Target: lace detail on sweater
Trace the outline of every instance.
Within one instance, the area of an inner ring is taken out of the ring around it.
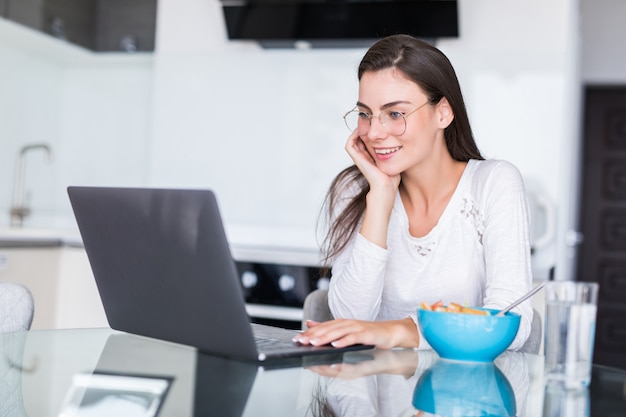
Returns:
[[[483,243],[484,228],[485,228],[483,215],[480,211],[476,205],[474,201],[464,196],[460,212],[464,217],[464,218],[472,224],[476,232],[478,239],[481,244]]]
[[[434,250],[437,245],[437,242],[433,241],[423,245],[422,244],[412,243],[413,248],[417,254],[423,257],[426,257],[430,255]]]

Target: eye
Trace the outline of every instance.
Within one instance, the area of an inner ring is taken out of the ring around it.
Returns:
[[[361,119],[365,119],[369,120],[371,117],[372,116],[368,113],[363,111],[357,111],[358,118]]]
[[[387,113],[390,120],[398,120],[403,118],[403,113],[399,111],[391,110],[390,109]]]

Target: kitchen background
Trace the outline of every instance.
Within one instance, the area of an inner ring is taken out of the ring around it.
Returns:
[[[305,48],[263,49],[256,42],[227,40],[220,0],[158,0],[156,46],[154,53],[94,53],[0,18],[0,225],[8,229],[16,159],[22,146],[32,143],[48,143],[54,158],[48,162],[40,150],[30,151],[26,158],[25,198],[32,211],[23,224],[26,230],[76,231],[66,192],[67,185],[163,186],[213,188],[217,193],[230,238],[234,244],[310,250],[316,247],[315,226],[323,196],[333,176],[351,162],[343,150],[347,131],[340,116],[354,105],[357,97],[356,67],[366,48],[309,49]],[[533,197],[543,204],[536,217],[535,231],[545,238],[532,256],[536,279],[545,279],[553,269],[554,279],[571,279],[576,232],[583,85],[626,83],[626,51],[621,42],[626,36],[626,3],[620,0],[476,0],[459,2],[459,38],[438,39],[435,44],[446,53],[457,70],[479,147],[486,157],[508,159],[520,168]]]

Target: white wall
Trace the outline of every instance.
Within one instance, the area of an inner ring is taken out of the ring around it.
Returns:
[[[24,143],[45,142],[58,139],[61,129],[63,113],[60,103],[63,101],[64,93],[62,82],[64,70],[58,63],[32,50],[31,45],[39,37],[33,36],[13,37],[15,25],[5,25],[3,19],[0,20],[0,86],[0,224],[8,224],[16,157],[18,150]],[[37,193],[32,193],[33,189],[29,186],[30,195],[26,197],[40,212],[52,212],[51,202],[54,198],[53,188],[56,182],[57,172],[52,166],[46,163],[43,152],[38,151],[36,156],[34,151],[27,161],[27,169],[39,165],[39,169],[29,169],[27,180],[29,184],[37,184]]]
[[[48,227],[73,227],[74,223],[65,188],[72,184],[122,185],[143,184],[147,181],[149,139],[152,114],[152,92],[153,56],[129,56],[114,54],[96,55],[79,48],[63,43],[0,18],[0,160],[0,225],[9,225],[9,210],[12,200],[15,164],[20,147],[24,144],[46,142],[53,148],[53,160],[49,164],[39,150],[26,154],[26,201],[32,209],[32,215],[26,219],[25,226]]]
[[[34,154],[29,156],[27,186],[32,194],[33,213],[28,225],[73,225],[64,189],[69,184],[153,185],[215,188],[227,222],[237,237],[277,243],[314,244],[313,231],[321,199],[333,175],[350,162],[342,148],[347,133],[340,116],[355,103],[357,90],[355,70],[364,49],[301,50],[264,50],[250,42],[228,42],[218,0],[159,0],[157,52],[147,56],[95,55],[82,51],[50,53],[52,42],[41,35],[32,35],[47,47],[25,52],[15,36],[1,36],[8,27],[22,39],[27,31],[0,20],[0,91],[12,91],[15,96],[0,96],[0,167],[0,225],[9,207],[14,159],[19,146],[30,141],[51,141],[58,159],[49,167]],[[546,265],[569,262],[564,239],[574,223],[576,152],[579,132],[580,38],[585,19],[579,22],[579,0],[474,0],[459,2],[461,37],[437,43],[457,69],[479,146],[487,157],[509,159],[520,167],[530,187],[543,193],[556,205],[559,221],[557,243],[544,248],[537,258]],[[583,13],[600,14],[600,9],[621,7],[619,0],[580,0]],[[9,112],[17,102],[21,109],[18,116]],[[601,40],[606,51],[612,36]],[[593,68],[599,78],[607,74]],[[40,84],[35,91],[25,87]],[[592,69],[583,63],[584,72]]]

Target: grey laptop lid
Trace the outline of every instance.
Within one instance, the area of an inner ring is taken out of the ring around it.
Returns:
[[[251,360],[261,360],[283,357],[325,353],[336,348],[301,346],[290,342],[288,347],[272,353],[259,352],[245,307],[244,297],[225,233],[214,193],[209,190],[140,188],[79,187],[68,187],[68,193],[109,324],[113,329],[193,346],[203,351],[223,356]],[[267,338],[290,340],[294,333],[289,330],[263,326],[262,331]],[[353,346],[349,350],[362,349],[366,346]]]

